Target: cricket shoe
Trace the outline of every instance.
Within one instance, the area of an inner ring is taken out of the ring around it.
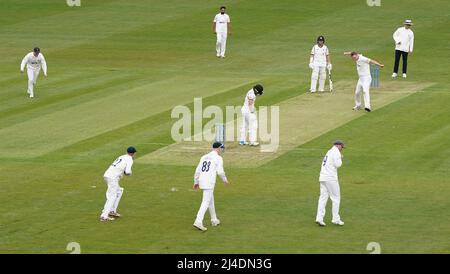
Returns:
[[[355,111],[360,110],[360,107],[359,106],[355,106],[354,105],[353,110],[357,110]]]
[[[331,222],[334,224],[340,226],[344,226],[344,222],[340,220],[339,221]]]
[[[325,227],[327,225],[322,221],[316,221],[316,224],[322,227]]]
[[[218,219],[214,220],[211,220],[212,227],[213,226],[219,226],[220,224],[220,220]]]
[[[106,218],[100,217],[100,221],[102,222],[111,221],[115,220],[115,218],[109,217]]]
[[[111,211],[109,214],[109,217],[113,217],[117,218],[121,217],[121,214],[120,214],[116,212]]]
[[[396,78],[398,74],[397,73],[393,73],[392,76],[392,78]]]
[[[365,108],[366,113],[367,112],[371,112],[371,109],[369,108]]]
[[[403,73],[402,76],[403,78],[407,78],[407,74],[405,73]]]
[[[207,229],[207,228],[203,226],[203,224],[195,222],[193,225],[194,227],[202,231],[206,231]]]
[[[248,145],[248,142],[242,141],[240,141],[239,144],[240,145],[244,146],[242,145]]]
[[[252,142],[251,141],[250,146],[259,146],[259,143],[257,142]]]

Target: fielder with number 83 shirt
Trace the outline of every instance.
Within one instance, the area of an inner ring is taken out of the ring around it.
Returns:
[[[224,146],[222,143],[216,142],[213,145],[213,150],[209,153],[201,157],[200,161],[196,169],[194,177],[194,189],[203,189],[203,195],[202,202],[195,221],[193,225],[200,230],[205,231],[208,229],[203,226],[204,215],[208,209],[211,217],[211,224],[216,227],[220,222],[216,215],[214,201],[214,194],[213,196],[216,180],[216,176],[219,175],[224,183],[228,184],[223,167],[223,158],[219,155],[223,152]]]

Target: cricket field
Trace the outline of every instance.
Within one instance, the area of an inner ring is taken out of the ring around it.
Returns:
[[[417,0],[381,1],[381,6],[370,7],[365,0],[308,1],[229,0],[217,1],[191,0],[81,0],[81,6],[68,7],[65,0],[1,0],[0,5],[0,50],[2,54],[0,70],[0,253],[69,253],[66,246],[72,242],[80,243],[81,253],[370,253],[367,247],[370,242],[378,243],[382,253],[450,253],[450,67],[449,1],[444,0],[423,1]],[[238,147],[237,142],[228,142],[223,164],[231,185],[226,187],[218,181],[215,191],[216,210],[221,222],[220,227],[210,227],[208,214],[204,217],[208,232],[197,231],[192,227],[201,199],[201,192],[192,191],[194,169],[200,156],[210,150],[210,142],[176,143],[171,136],[171,128],[177,119],[171,118],[171,111],[177,104],[193,108],[194,98],[202,98],[204,106],[241,106],[246,93],[254,83],[263,83],[265,94],[256,101],[258,106],[280,106],[280,144],[277,152],[263,154],[258,148]],[[331,226],[331,201],[326,216],[327,227],[321,228],[314,223],[319,192],[318,174],[323,157],[336,138],[346,142],[343,165],[339,170],[343,227]],[[125,189],[119,209],[123,218],[107,223],[98,221],[105,199],[104,170],[131,145],[137,148],[132,176],[120,182]],[[342,52],[355,50],[386,65],[381,71],[380,88],[371,90],[373,112],[352,111],[354,90],[357,79],[355,64]],[[308,65],[310,51],[319,35],[325,35],[333,66],[334,93],[309,94],[311,72]],[[415,38],[414,52],[409,57],[408,79],[391,79],[394,53],[392,34],[407,19],[413,19]],[[38,77],[34,100],[26,97],[27,78],[19,69],[21,60],[34,46],[39,46],[48,63],[48,78]],[[234,32],[228,37],[226,59],[215,57],[215,36],[212,31],[212,21],[221,4],[226,5]]]

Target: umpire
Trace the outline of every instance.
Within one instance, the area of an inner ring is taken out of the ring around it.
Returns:
[[[395,59],[394,70],[391,78],[396,78],[398,74],[399,63],[400,61],[401,56],[403,61],[402,73],[402,77],[405,78],[407,77],[407,71],[408,53],[412,53],[413,51],[414,38],[414,34],[411,28],[412,24],[413,25],[411,20],[408,19],[404,21],[404,26],[399,28],[394,32],[393,37],[395,44]]]

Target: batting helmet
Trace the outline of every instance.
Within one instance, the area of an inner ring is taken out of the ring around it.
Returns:
[[[263,94],[263,90],[264,90],[263,86],[259,84],[256,84],[253,88],[254,91],[256,95],[261,95]]]
[[[324,44],[325,42],[325,40],[324,36],[320,35],[322,36],[320,36],[317,38],[317,42],[322,41]]]

